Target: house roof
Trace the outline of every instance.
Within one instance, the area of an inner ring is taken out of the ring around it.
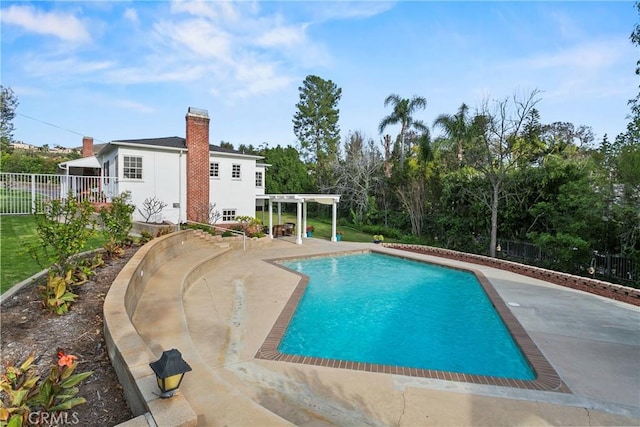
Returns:
[[[124,140],[117,140],[111,141],[111,144],[116,145],[127,144],[140,145],[144,145],[160,147],[176,148],[181,149],[186,149],[186,142],[185,138],[174,136],[173,137],[155,138],[138,139]]]
[[[124,140],[115,140],[110,143],[114,145],[120,145],[124,144],[131,145],[141,145],[170,148],[181,149],[187,149],[186,142],[186,138],[175,136],[171,137]],[[209,144],[209,151],[212,152],[242,155],[247,155],[240,151],[221,147],[213,144]],[[253,156],[259,158],[263,158],[260,156]]]
[[[60,163],[58,166],[65,169],[71,167],[94,168],[99,168],[101,167],[99,162],[95,156],[89,156],[91,157],[86,157],[68,161]]]

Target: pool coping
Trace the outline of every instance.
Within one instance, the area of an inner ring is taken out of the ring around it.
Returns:
[[[453,381],[484,385],[489,385],[531,390],[571,393],[571,391],[548,361],[506,304],[495,288],[482,272],[473,268],[457,267],[431,260],[423,262],[469,272],[474,274],[533,370],[536,378],[532,380],[515,379],[444,371],[360,362],[287,354],[279,351],[278,347],[285,333],[309,282],[308,276],[284,266],[280,262],[294,260],[348,255],[360,253],[376,253],[408,259],[417,260],[413,257],[366,249],[297,256],[267,259],[263,261],[298,275],[300,279],[263,343],[256,353],[254,357],[260,359],[344,369]]]

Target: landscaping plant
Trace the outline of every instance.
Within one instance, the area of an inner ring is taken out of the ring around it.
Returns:
[[[53,258],[54,262],[51,268],[62,275],[71,268],[75,268],[77,262],[74,258],[85,246],[88,240],[93,233],[93,223],[91,219],[93,208],[87,200],[80,202],[69,193],[66,199],[46,201],[40,204],[34,214],[37,233],[40,239],[39,244],[31,248],[30,252],[38,264],[44,268],[49,266],[49,260]],[[37,248],[41,247],[46,259],[39,259]]]
[[[79,390],[76,386],[90,376],[93,372],[89,372],[73,374],[78,365],[77,357],[60,350],[57,353],[57,363],[51,367],[49,375],[42,381],[36,374],[33,364],[36,356],[32,353],[18,366],[8,363],[4,374],[0,375],[0,389],[3,393],[0,403],[0,425],[10,427],[20,427],[24,425],[51,425],[73,421],[66,417],[66,411],[87,401],[84,397],[77,397]]]
[[[164,208],[168,206],[166,203],[160,200],[155,197],[150,198],[146,198],[143,203],[142,209],[138,208],[138,212],[142,215],[146,223],[151,222],[151,219],[154,218],[161,213]]]
[[[130,192],[124,192],[119,196],[113,197],[109,207],[102,208],[99,213],[102,230],[103,234],[116,245],[120,246],[126,243],[129,239],[129,234],[133,226],[132,215],[135,210],[135,205],[130,203]]]
[[[74,283],[72,276],[73,276],[74,269],[69,269],[64,277],[54,272],[50,272],[47,278],[46,284],[38,286],[38,291],[45,307],[52,312],[59,315],[67,313],[71,304],[77,299],[77,294],[71,292],[71,288]]]

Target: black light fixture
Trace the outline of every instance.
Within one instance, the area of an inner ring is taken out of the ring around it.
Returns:
[[[185,373],[193,369],[183,360],[180,352],[176,349],[172,349],[167,351],[164,351],[160,359],[149,364],[156,376],[158,385],[161,391],[160,398],[168,398],[173,396],[179,387]]]

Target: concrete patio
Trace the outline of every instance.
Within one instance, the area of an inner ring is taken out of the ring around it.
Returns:
[[[298,282],[299,277],[264,261],[268,259],[367,249],[373,249],[393,253],[397,251],[375,245],[307,239],[299,246],[291,239],[275,239],[262,248],[244,251],[232,250],[208,264],[212,268],[200,269],[182,289],[182,298],[171,298],[171,304],[158,311],[158,303],[177,286],[175,274],[199,264],[207,252],[206,246],[186,251],[154,272],[139,299],[132,323],[150,350],[158,357],[165,349],[178,348],[194,370],[185,376],[180,390],[201,426],[223,426],[285,425],[318,426],[392,425],[396,426],[445,425],[640,425],[640,308],[501,270],[422,255],[411,255],[420,259],[481,270],[505,301],[515,303],[509,308],[571,391],[567,393],[529,390],[263,360],[254,357]],[[172,405],[169,399],[153,402],[156,408]],[[131,425],[144,425],[144,418],[131,421]]]

